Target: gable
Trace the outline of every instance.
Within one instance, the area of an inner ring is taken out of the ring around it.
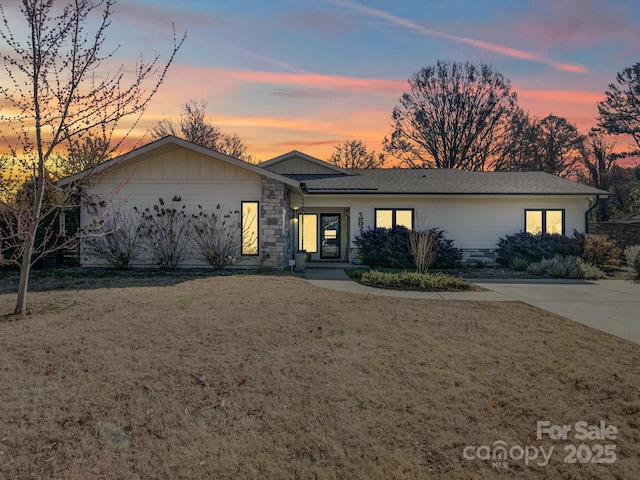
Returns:
[[[293,157],[267,168],[271,171],[282,174],[335,174],[335,171],[322,165],[313,164],[299,157]]]
[[[261,167],[273,172],[284,175],[354,175],[350,171],[295,150],[260,164]]]
[[[180,181],[191,182],[221,180],[225,181],[242,180],[250,180],[259,181],[261,176],[257,173],[199,152],[176,145],[172,145],[172,147],[156,151],[115,168],[109,172],[109,177],[115,180],[124,181],[149,182],[160,181]]]
[[[252,164],[171,136],[168,136],[91,168],[60,180],[57,184],[62,187],[94,177],[125,180],[152,181],[172,180],[193,182],[217,179],[255,179],[264,176],[282,183],[295,191],[299,191],[299,183],[292,179]]]

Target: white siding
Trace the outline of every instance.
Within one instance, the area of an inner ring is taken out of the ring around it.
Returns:
[[[464,249],[495,248],[500,237],[518,232],[524,228],[524,211],[531,208],[558,209],[565,209],[565,234],[571,235],[574,229],[584,233],[584,214],[588,207],[588,199],[582,196],[483,196],[479,195],[451,196],[397,196],[383,195],[369,196],[347,195],[340,196],[308,195],[304,197],[305,211],[314,211],[318,208],[334,207],[350,209],[349,225],[351,241],[349,246],[353,247],[353,238],[359,234],[358,219],[361,212],[365,228],[375,226],[374,211],[378,208],[413,208],[415,212],[415,228],[437,227],[446,231],[446,237],[453,240],[456,247]],[[301,207],[301,197],[295,194],[292,198],[292,207]]]
[[[242,201],[261,201],[261,175],[246,170],[181,147],[176,148],[137,160],[107,173],[97,184],[84,190],[86,194],[101,198],[109,199],[113,209],[133,209],[134,206],[143,209],[158,203],[159,198],[163,198],[167,206],[173,197],[178,195],[182,200],[180,205],[186,205],[189,211],[196,212],[198,204],[206,211],[211,211],[220,205],[227,210],[240,210]],[[82,210],[82,225],[86,227],[95,217]],[[83,254],[81,260],[84,265],[96,265],[96,260]],[[244,263],[252,264],[259,261],[257,257],[243,259]],[[185,266],[198,265],[198,261],[188,261]]]

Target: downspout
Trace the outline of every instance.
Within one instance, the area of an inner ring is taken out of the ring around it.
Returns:
[[[585,212],[585,234],[590,232],[589,231],[589,215],[593,209],[594,210],[599,204],[599,195],[596,195],[594,204]]]
[[[298,243],[295,247],[295,265],[297,273],[304,273],[306,268],[306,251],[299,249],[301,241],[304,242],[304,194],[307,192],[305,183],[300,182],[301,194],[301,210],[298,214],[298,227],[299,231],[298,236]],[[300,221],[303,221],[302,225],[300,225]]]

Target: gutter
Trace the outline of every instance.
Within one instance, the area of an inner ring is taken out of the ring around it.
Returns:
[[[597,206],[598,208],[600,196],[596,194],[594,203],[585,213],[585,234],[589,233],[589,215]]]

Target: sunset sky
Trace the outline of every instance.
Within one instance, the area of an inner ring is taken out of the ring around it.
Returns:
[[[391,132],[391,112],[403,92],[408,90],[407,79],[422,67],[435,64],[437,60],[486,61],[511,81],[523,108],[539,118],[551,113],[569,118],[583,133],[596,124],[597,102],[604,98],[604,91],[622,69],[640,61],[640,1],[591,1],[575,0],[533,1],[515,0],[477,1],[203,1],[119,0],[108,35],[109,45],[121,44],[116,59],[124,65],[132,65],[142,52],[147,58],[157,53],[166,59],[172,46],[172,22],[178,35],[187,30],[188,37],[166,79],[134,135],[138,137],[164,115],[177,118],[181,105],[191,99],[204,100],[222,131],[234,131],[243,138],[251,154],[262,161],[295,149],[326,160],[335,145],[349,139],[362,139],[370,148],[380,151],[383,137]]]

